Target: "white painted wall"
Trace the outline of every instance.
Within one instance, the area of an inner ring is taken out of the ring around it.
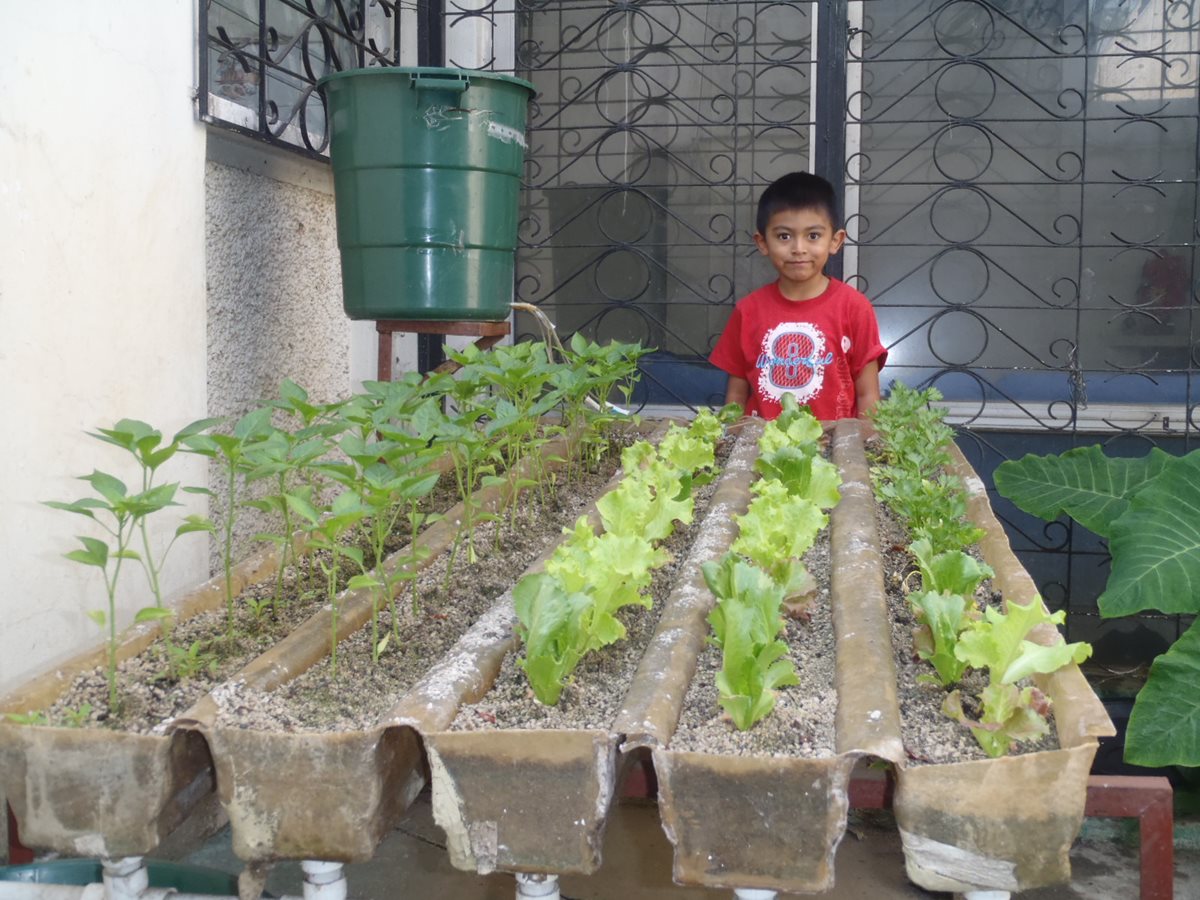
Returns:
[[[0,566],[5,575],[0,594],[0,693],[99,639],[98,628],[83,614],[106,603],[100,575],[61,558],[74,544],[73,535],[93,533],[84,519],[43,507],[38,501],[82,497],[86,485],[71,478],[98,467],[132,479],[120,452],[85,436],[84,431],[128,415],[170,432],[205,413],[204,132],[193,112],[195,32],[193,0],[136,0],[114,5],[77,1],[53,5],[4,2],[0,36],[0,366],[3,424],[0,429]],[[198,583],[206,574],[206,543],[200,536],[175,549],[165,584],[168,593]],[[120,600],[123,622],[149,600],[141,573],[133,571]],[[169,476],[202,484],[206,467],[191,458]]]

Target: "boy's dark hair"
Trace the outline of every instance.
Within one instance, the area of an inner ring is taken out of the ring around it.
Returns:
[[[759,199],[756,221],[756,231],[764,236],[771,217],[780,211],[802,209],[817,209],[827,214],[834,229],[840,228],[836,196],[832,186],[825,178],[806,172],[793,172],[778,179],[765,188]]]

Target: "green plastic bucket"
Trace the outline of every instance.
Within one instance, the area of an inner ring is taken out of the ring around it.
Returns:
[[[173,888],[183,893],[217,895],[238,895],[237,876],[219,870],[168,861],[146,860],[150,888]],[[96,859],[59,859],[49,861],[18,865],[0,866],[0,881],[81,886],[101,882],[103,875],[102,863]]]
[[[506,75],[457,69],[385,67],[344,71],[325,77],[319,83],[326,97],[345,311],[351,319],[504,320],[509,316],[517,236],[520,178],[524,162],[526,109],[534,88],[528,82]]]

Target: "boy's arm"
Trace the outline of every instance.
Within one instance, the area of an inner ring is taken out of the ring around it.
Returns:
[[[874,407],[880,398],[879,365],[876,359],[866,364],[854,380],[858,414],[861,418]]]
[[[734,375],[729,375],[727,381],[727,387],[725,397],[725,404],[735,403],[741,407],[744,413],[749,395],[750,386],[748,380]]]

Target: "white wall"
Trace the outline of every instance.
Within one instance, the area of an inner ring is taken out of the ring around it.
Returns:
[[[101,467],[130,480],[134,474],[117,451],[85,436],[84,431],[129,416],[169,432],[205,414],[204,133],[193,112],[195,40],[193,0],[139,0],[109,5],[78,1],[52,5],[4,2],[0,35],[0,384],[4,424],[0,428],[0,566],[5,574],[0,606],[0,693],[98,639],[98,629],[84,614],[106,604],[100,573],[62,559],[77,534],[93,533],[84,519],[40,506],[39,500],[81,497],[87,486],[71,478]],[[165,584],[168,593],[196,583],[206,574],[206,542],[200,537],[175,549]],[[124,621],[150,598],[140,573],[134,571],[120,598]],[[203,483],[206,468],[191,458],[168,474],[187,483]],[[178,520],[167,510],[170,532]]]

